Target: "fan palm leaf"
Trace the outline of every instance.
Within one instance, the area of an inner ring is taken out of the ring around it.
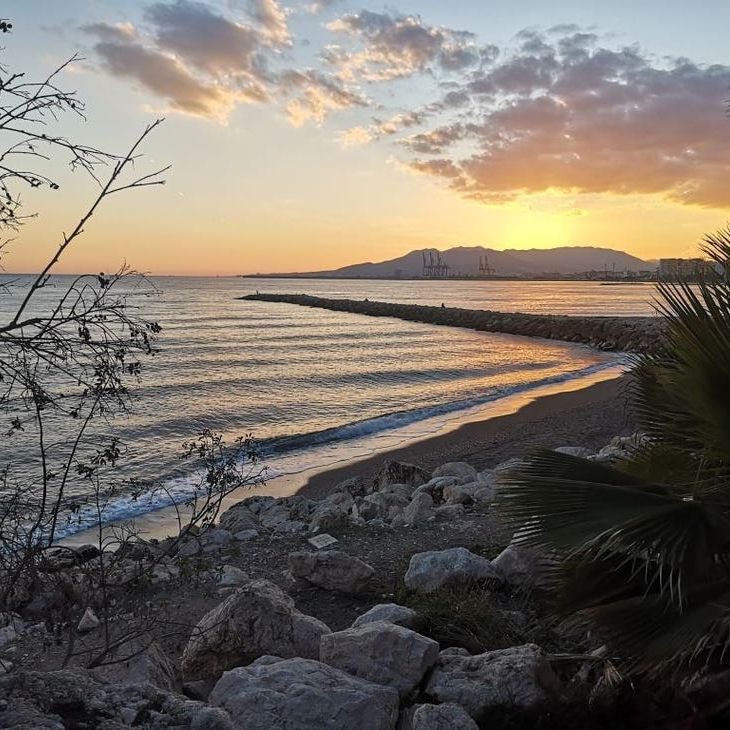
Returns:
[[[730,663],[730,228],[706,238],[705,251],[715,267],[697,282],[661,282],[657,288],[657,311],[666,322],[666,338],[659,353],[635,357],[630,397],[635,415],[649,439],[629,461],[610,466],[550,451],[537,452],[502,481],[497,508],[514,529],[516,542],[556,555],[560,561],[554,573],[558,609],[598,631],[618,659],[631,669],[652,670],[675,668],[699,661]]]

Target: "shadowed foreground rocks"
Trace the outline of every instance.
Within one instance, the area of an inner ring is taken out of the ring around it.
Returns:
[[[605,351],[643,352],[649,353],[656,352],[660,346],[665,332],[663,320],[653,317],[614,317],[547,315],[516,313],[434,306],[400,304],[365,300],[331,299],[306,295],[284,294],[256,294],[244,296],[239,299],[283,303],[379,317],[390,317],[429,324],[461,327],[482,331],[543,338],[586,344]]]

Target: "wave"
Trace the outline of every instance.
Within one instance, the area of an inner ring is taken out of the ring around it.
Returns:
[[[270,477],[295,473],[315,467],[325,467],[334,460],[332,451],[307,458],[307,452],[316,448],[344,442],[356,442],[360,439],[375,436],[436,418],[470,410],[512,396],[525,393],[545,386],[556,385],[596,374],[609,369],[625,366],[629,361],[626,357],[617,356],[608,361],[592,365],[579,370],[552,376],[528,383],[494,388],[480,395],[410,410],[394,412],[317,431],[264,439],[258,442],[260,460],[266,463]],[[186,475],[178,475],[165,480],[164,489],[135,496],[119,496],[105,506],[103,514],[104,524],[133,519],[168,507],[191,497],[200,478],[199,472]],[[80,509],[72,522],[65,525],[59,532],[59,540],[95,526],[97,522],[96,508],[90,505]],[[297,468],[290,471],[277,469],[277,457],[298,453],[304,457]]]
[[[499,399],[526,392],[544,386],[554,385],[594,374],[624,364],[624,357],[611,361],[597,364],[572,372],[549,377],[529,383],[503,387],[496,387],[481,395],[415,409],[390,413],[331,428],[283,437],[273,437],[259,441],[260,452],[263,457],[279,454],[335,442],[353,439],[399,428],[435,417],[467,410],[490,403]]]

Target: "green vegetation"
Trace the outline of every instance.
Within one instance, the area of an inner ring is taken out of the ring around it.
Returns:
[[[595,631],[624,669],[656,672],[710,664],[728,664],[730,644],[730,282],[726,265],[730,258],[730,229],[706,238],[705,250],[719,272],[694,286],[684,282],[657,285],[657,307],[667,326],[667,337],[659,353],[636,356],[630,396],[632,408],[646,437],[630,461],[609,465],[546,451],[537,453],[501,487],[498,510],[508,518],[523,543],[561,556],[562,564],[555,576],[560,611]]]
[[[547,650],[557,652],[566,650],[558,636],[544,620],[536,618],[527,596],[506,596],[500,593],[493,593],[481,583],[476,582],[462,586],[442,588],[430,594],[421,594],[401,589],[396,596],[396,601],[413,609],[418,614],[419,630],[437,641],[444,647],[462,647],[475,654],[514,646],[532,642],[537,643]]]

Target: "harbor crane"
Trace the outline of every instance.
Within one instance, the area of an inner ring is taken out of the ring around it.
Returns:
[[[495,274],[495,270],[489,266],[488,254],[485,254],[479,258],[479,277],[486,277],[491,276]]]
[[[450,266],[443,260],[439,251],[435,249],[427,249],[422,251],[423,269],[422,274],[423,278],[448,278]]]

